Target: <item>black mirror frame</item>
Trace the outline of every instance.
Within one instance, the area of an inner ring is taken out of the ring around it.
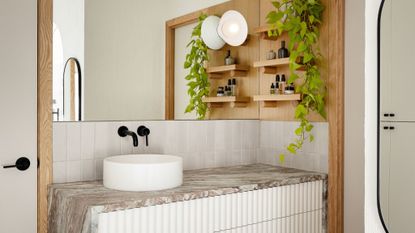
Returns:
[[[381,207],[380,196],[380,162],[381,164],[380,157],[380,129],[381,119],[380,104],[381,78],[380,70],[381,62],[381,22],[383,9],[385,1],[386,0],[382,0],[378,13],[377,26],[377,208],[380,219],[383,227],[386,233],[389,233],[388,229],[384,220],[384,219]]]
[[[78,59],[74,57],[71,57],[66,60],[63,71],[63,115],[65,115],[65,74],[66,68],[69,62],[69,61],[73,60],[75,63],[76,67],[78,71],[78,96],[79,100],[78,107],[78,121],[82,121],[82,72],[79,60]]]

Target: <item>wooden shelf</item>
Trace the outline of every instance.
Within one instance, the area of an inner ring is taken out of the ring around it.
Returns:
[[[230,96],[225,96],[221,97],[204,97],[202,101],[209,104],[207,105],[211,108],[215,108],[224,107],[222,106],[226,103],[230,103],[231,105],[231,107],[246,107],[248,102],[250,102],[250,97]]]
[[[232,65],[229,65],[212,67],[208,67],[207,70],[208,75],[209,73],[209,78],[215,79],[231,77],[245,77],[247,74],[248,69],[249,71],[249,66],[243,65],[236,64]]]
[[[277,102],[286,101],[300,101],[301,99],[301,95],[299,94],[280,94],[278,95],[257,95],[253,97],[253,100],[259,102],[263,102],[263,107],[275,107],[277,106]]]
[[[261,26],[257,28],[254,29],[254,33],[260,36],[261,39],[268,40],[277,40],[278,38],[278,36],[271,36],[271,38],[268,34],[269,28],[271,28],[267,25],[263,26]]]
[[[281,59],[276,59],[270,60],[258,61],[253,63],[253,67],[257,68],[261,68],[263,73],[266,74],[276,74],[277,72],[277,67],[285,66],[289,66],[290,63],[289,58],[283,58]],[[302,71],[301,67],[298,71]]]

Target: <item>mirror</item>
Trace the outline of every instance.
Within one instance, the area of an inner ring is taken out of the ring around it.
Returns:
[[[55,84],[56,88],[53,93],[53,113],[52,111],[54,121],[82,121],[82,82],[82,73],[80,63],[77,58],[72,57],[67,59],[63,66],[63,75],[60,81],[57,77]]]
[[[415,82],[413,75],[413,57],[415,53],[415,48],[412,44],[415,36],[415,29],[412,25],[415,20],[413,12],[415,2],[406,0],[384,0],[380,13],[379,27],[380,31],[379,36],[379,95],[378,124],[379,128],[378,143],[378,185],[378,201],[381,215],[386,232],[399,233],[408,233],[413,232],[413,222],[415,214],[411,211],[415,208],[415,184],[414,180],[415,172],[415,156],[413,147],[415,135],[415,109],[413,105],[413,89]]]
[[[53,109],[55,121],[118,121],[141,120],[164,120],[165,112],[165,22],[170,19],[227,1],[221,0],[204,1],[200,0],[185,1],[177,0],[157,0],[153,1],[135,0],[110,1],[94,0],[53,0],[53,96],[54,100]],[[176,34],[176,41],[178,45],[186,44],[190,41],[191,31],[186,28]],[[179,109],[186,105],[189,98],[185,95],[177,95],[175,101]],[[71,65],[64,69],[66,61],[71,57],[75,58],[80,66],[72,70]],[[186,52],[186,46],[179,46],[176,50],[177,59],[184,59]],[[179,114],[176,119],[195,119],[194,114]],[[71,80],[71,71],[78,75],[83,78]],[[185,82],[178,81],[176,85],[186,85]],[[177,86],[174,88],[186,90],[186,87]],[[182,67],[182,60],[176,62]],[[175,110],[181,113],[183,109]]]

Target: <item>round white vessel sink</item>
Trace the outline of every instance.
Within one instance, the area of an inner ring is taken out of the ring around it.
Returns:
[[[183,181],[183,165],[182,158],[177,156],[156,154],[135,154],[131,155],[126,155],[114,156],[104,159],[103,178],[103,183],[105,187],[123,191],[154,191],[173,188],[181,185]]]

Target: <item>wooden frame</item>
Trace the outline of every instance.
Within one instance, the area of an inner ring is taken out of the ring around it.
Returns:
[[[206,10],[201,10],[167,21],[165,27],[166,27],[165,56],[165,116],[165,120],[174,120],[175,113],[174,110],[175,105],[174,104],[174,84],[175,78],[174,71],[175,63],[174,59],[175,49],[175,29],[184,26],[197,22],[198,18],[201,14],[206,12]]]
[[[37,137],[37,151],[39,164],[38,173],[38,209],[37,213],[38,223],[37,229],[38,233],[46,233],[48,225],[48,186],[52,181],[52,124],[52,53],[53,23],[52,19],[53,15],[52,0],[38,0],[38,34],[37,69],[38,95],[37,99],[38,113],[37,126],[38,130]]]
[[[328,72],[330,79],[329,87],[330,91],[327,103],[328,107],[329,139],[329,169],[328,192],[328,232],[333,233],[344,233],[344,227],[344,164],[344,46],[345,0],[328,0],[326,7],[328,14],[328,28],[330,39],[328,42],[328,59],[330,63],[328,68]],[[166,65],[165,118],[167,120],[174,120],[174,45],[175,29],[192,23],[196,22],[200,14],[208,12],[208,9],[198,11],[182,16],[166,22]]]
[[[329,108],[329,171],[328,194],[328,233],[343,233],[344,229],[343,222],[343,210],[344,174],[343,170],[344,158],[344,8],[345,0],[330,0],[327,9],[329,13],[329,31],[332,38],[329,42],[329,58],[331,62],[328,68],[330,76],[333,80],[334,85],[330,86],[330,94],[328,102]],[[38,0],[38,123],[38,157],[40,162],[38,172],[38,233],[47,233],[47,187],[52,181],[52,60],[52,0]],[[174,120],[174,40],[176,28],[196,22],[199,14],[208,10],[204,9],[166,22],[166,63],[165,120]]]
[[[328,69],[331,82],[328,103],[329,110],[328,114],[329,124],[329,168],[328,191],[328,232],[333,233],[344,233],[344,51],[345,11],[345,0],[329,0],[327,8],[329,16],[329,33],[330,37],[329,44],[329,58],[330,63]]]

